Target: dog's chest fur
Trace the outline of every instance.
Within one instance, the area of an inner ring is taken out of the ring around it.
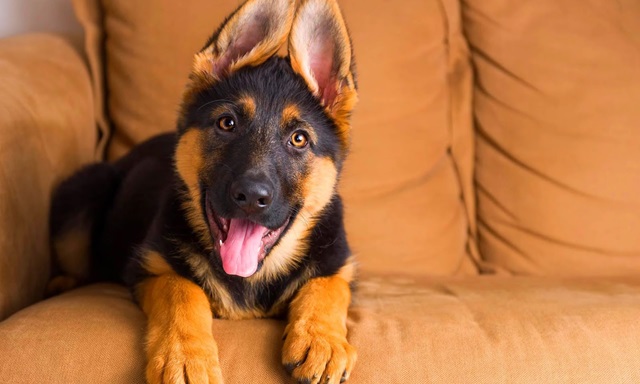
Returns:
[[[279,279],[267,282],[263,281],[241,281],[237,279],[221,279],[211,266],[205,256],[197,254],[191,254],[188,258],[187,262],[192,265],[193,275],[197,282],[209,296],[214,317],[229,319],[243,319],[273,317],[283,316],[290,301],[296,292],[310,277],[310,271],[300,270],[286,282]]]

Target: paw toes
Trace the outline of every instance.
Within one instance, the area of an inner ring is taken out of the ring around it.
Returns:
[[[333,351],[333,355],[327,364],[326,369],[324,373],[324,383],[333,384],[337,384],[339,383],[346,368],[347,362],[347,353],[342,348],[338,348]]]
[[[311,346],[311,341],[306,337],[295,337],[295,335],[292,335],[286,339],[283,348],[283,361],[286,365],[286,363],[302,362],[305,360]]]
[[[288,373],[299,383],[318,384],[337,384],[346,381],[349,377],[356,360],[356,351],[343,337],[328,333],[314,333],[307,329],[290,328],[283,347],[283,364]]]
[[[148,367],[146,370],[145,374],[146,378],[146,382],[149,384],[161,384],[163,379],[162,373],[163,374],[162,370],[158,370]]]
[[[165,364],[165,360],[161,356],[157,356],[154,358],[149,360],[148,365],[147,363],[145,374],[146,378],[146,382],[150,384],[161,384],[163,381],[164,370]]]
[[[209,383],[212,384],[223,384],[222,372],[220,366],[216,365],[214,366],[210,366],[209,369]]]
[[[322,340],[317,340],[314,346],[310,348],[305,362],[295,369],[294,370],[294,377],[310,378],[312,384],[320,382],[322,375],[325,370],[327,363],[331,357],[331,348],[329,344]]]
[[[346,363],[346,367],[342,376],[344,380],[340,382],[342,382],[348,380],[354,367],[357,360],[357,352],[355,348],[348,344],[346,346],[347,358]]]
[[[201,383],[209,383],[210,374],[210,370],[203,362],[197,361],[187,361],[184,367],[184,371],[183,375],[186,383],[192,384]]]
[[[216,355],[211,353],[195,354],[187,354],[175,352],[158,353],[154,356],[150,357],[146,369],[146,375],[147,383],[152,384],[223,384],[222,374]]]
[[[300,350],[296,350],[289,348],[284,348],[283,360],[283,364],[288,373],[290,374],[298,367],[305,363],[307,359],[310,349],[310,347],[308,347],[301,352],[300,354]]]
[[[185,377],[185,367],[181,364],[170,363],[165,366],[163,374],[163,379],[162,383],[181,384],[186,384]]]

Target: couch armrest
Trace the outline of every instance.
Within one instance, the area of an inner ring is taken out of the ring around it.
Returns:
[[[40,299],[49,275],[50,264],[48,232],[48,213],[52,186],[83,164],[94,159],[96,136],[90,78],[82,57],[67,41],[54,35],[34,34],[0,39],[0,319]]]

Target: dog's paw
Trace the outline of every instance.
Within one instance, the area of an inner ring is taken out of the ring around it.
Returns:
[[[148,360],[146,371],[146,379],[149,384],[222,384],[223,381],[218,359],[217,347],[211,336],[196,337],[184,335],[167,335],[164,339],[149,343],[147,352]]]
[[[357,356],[356,350],[347,341],[343,331],[334,326],[310,322],[301,322],[288,325],[285,331],[282,362],[287,370],[299,383],[312,384],[336,384],[344,382],[348,379],[355,363]]]

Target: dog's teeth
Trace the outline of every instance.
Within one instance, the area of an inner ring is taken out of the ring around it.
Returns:
[[[219,245],[222,246],[223,244],[223,242],[220,238],[219,243]]]

